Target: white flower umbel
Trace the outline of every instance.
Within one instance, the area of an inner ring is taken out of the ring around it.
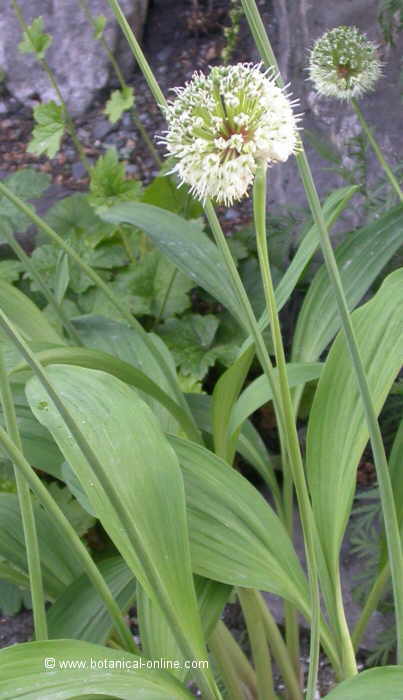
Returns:
[[[176,164],[172,172],[176,172],[181,182],[188,185],[192,194],[203,201],[210,198],[221,204],[230,205],[244,196],[252,182],[259,163],[270,164],[285,160],[296,150],[298,139],[297,118],[292,109],[293,105],[288,96],[276,85],[272,71],[262,72],[260,65],[238,64],[231,66],[214,67],[207,76],[196,72],[184,88],[175,88],[176,98],[169,102],[165,112],[169,128],[163,138],[169,155],[175,158]]]
[[[356,27],[340,26],[329,31],[316,41],[310,54],[309,73],[317,91],[324,96],[333,97],[343,100],[349,100],[360,96],[364,93],[373,89],[375,84],[381,73],[381,63],[377,55],[377,46],[370,41]]]

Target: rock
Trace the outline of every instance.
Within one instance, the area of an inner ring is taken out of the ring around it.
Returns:
[[[303,0],[274,0],[271,26],[266,23],[285,83],[289,82],[293,97],[300,101],[298,111],[303,113],[301,125],[303,129],[302,133],[316,183],[322,197],[333,188],[347,183],[328,169],[329,163],[310,145],[305,132],[309,130],[329,141],[341,153],[345,152],[348,139],[362,132],[357,118],[350,105],[335,100],[318,97],[307,77],[308,51],[316,39],[329,29],[341,25],[355,25],[380,47],[381,58],[384,63],[383,74],[375,89],[360,100],[361,108],[374,129],[383,150],[392,167],[396,166],[403,154],[403,143],[401,137],[401,103],[399,94],[400,56],[403,49],[403,33],[397,34],[395,48],[385,46],[377,19],[379,8],[379,0],[339,0],[335,3],[328,0],[322,3],[307,2]],[[269,174],[270,187],[269,192],[270,203],[286,205],[306,206],[306,201],[294,160],[290,158],[287,163],[272,167]],[[382,174],[379,164],[370,148],[368,155],[368,183],[373,184]],[[353,228],[361,223],[359,209],[350,206],[346,222]],[[254,58],[259,59],[255,50]]]
[[[26,22],[31,24],[33,19],[42,15],[44,19],[45,31],[53,36],[53,42],[48,51],[46,57],[55,72],[64,98],[72,114],[76,116],[84,112],[90,105],[98,90],[107,85],[110,71],[110,64],[99,42],[93,39],[93,32],[78,4],[61,0],[30,0],[30,3],[20,3]],[[54,99],[55,95],[47,77],[38,64],[32,54],[21,54],[18,50],[18,45],[21,39],[21,30],[9,0],[0,0],[0,69],[6,73],[6,86],[11,93],[22,102],[31,106],[37,103],[38,95],[41,101]],[[92,12],[95,16],[103,14],[108,18],[105,36],[115,55],[122,64],[126,71],[133,63],[128,46],[105,0],[87,0]],[[121,0],[121,6],[137,37],[141,37],[149,0]]]

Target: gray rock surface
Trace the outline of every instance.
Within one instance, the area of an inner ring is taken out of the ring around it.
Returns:
[[[99,90],[107,85],[109,74],[109,62],[100,44],[93,39],[92,30],[76,0],[32,0],[20,4],[25,19],[29,25],[35,17],[43,15],[45,31],[53,36],[53,42],[47,53],[47,59],[55,72],[64,98],[72,114],[76,115],[85,112]],[[26,104],[36,104],[38,95],[42,101],[54,100],[55,95],[47,77],[43,72],[32,54],[21,54],[18,50],[18,45],[21,39],[21,30],[9,0],[0,0],[0,69],[5,72],[7,88],[13,95]],[[117,57],[127,70],[132,61],[129,50],[105,0],[87,0],[92,12],[95,16],[103,14],[108,18],[104,36]],[[138,37],[141,37],[149,0],[121,0],[121,6],[127,18]]]

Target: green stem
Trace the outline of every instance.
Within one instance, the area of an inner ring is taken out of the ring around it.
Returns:
[[[21,211],[41,230],[68,255],[105,295],[123,318],[135,331],[141,335],[143,341],[164,372],[176,401],[185,411],[193,428],[193,434],[188,436],[196,442],[201,443],[200,432],[183,394],[171,369],[161,354],[151,341],[150,337],[138,321],[127,309],[126,305],[122,303],[100,276],[81,258],[79,254],[44,221],[28,206],[4,184],[0,181],[0,192]]]
[[[228,648],[228,639],[224,634],[225,625],[218,623],[209,638],[208,643],[210,650],[214,657],[228,693],[230,700],[245,700],[245,696],[241,685],[239,676]]]
[[[162,161],[144,126],[136,110],[132,109],[132,120],[141,137],[146,145],[157,167],[160,168],[162,164]]]
[[[403,192],[392,170],[386,160],[367,122],[357,101],[353,97],[351,103],[355,112],[372,148],[392,187],[395,191],[401,202],[403,202]]]
[[[215,642],[219,644],[222,650],[221,654],[226,654],[232,662],[232,666],[239,680],[239,683],[247,689],[247,692],[255,698],[257,693],[256,680],[256,674],[248,659],[222,620],[219,620],[214,630]]]
[[[289,461],[299,506],[305,546],[311,595],[312,617],[311,622],[310,663],[308,679],[307,696],[308,700],[313,700],[315,696],[319,658],[320,638],[320,597],[314,538],[315,528],[298,438],[290,389],[288,383],[286,362],[269,262],[266,231],[266,166],[259,166],[255,177],[253,195],[253,205],[258,255],[266,302],[268,310],[278,372],[282,406],[286,428],[285,432],[289,457]]]
[[[55,297],[45,284],[41,276],[37,271],[30,258],[25,252],[13,235],[8,229],[7,226],[3,226],[1,230],[4,235],[7,239],[9,245],[20,260],[29,274],[35,281],[44,296],[48,302],[54,309],[62,324],[72,339],[78,346],[82,346],[82,342],[79,335],[71,322],[64,312],[63,308],[57,301]]]
[[[386,584],[390,576],[390,568],[388,562],[382,569],[375,580],[366,601],[360,616],[355,625],[352,635],[352,642],[355,650],[358,650],[359,645],[363,636],[364,632],[371,617],[377,608],[381,596],[384,590]]]
[[[178,272],[178,268],[175,268],[172,273],[171,277],[169,281],[158,313],[153,324],[153,328],[156,328],[158,326],[165,309],[168,299],[174,283]]]
[[[255,595],[259,606],[261,618],[263,622],[267,639],[269,645],[274,659],[280,670],[285,686],[286,686],[289,700],[302,700],[302,692],[300,688],[298,675],[295,670],[292,661],[285,643],[277,625],[262,594],[256,591]]]
[[[297,164],[314,221],[318,229],[323,256],[338,308],[341,324],[345,335],[365,412],[378,480],[385,526],[394,595],[397,632],[398,662],[403,664],[403,556],[401,546],[399,529],[392,487],[381,433],[358,346],[338,268],[309,164],[303,148],[296,156]],[[241,0],[252,33],[263,60],[268,67],[278,68],[268,37],[258,11],[255,0]],[[283,85],[281,77],[277,76],[279,85]]]
[[[358,673],[354,649],[349,629],[346,618],[342,595],[340,576],[340,572],[337,566],[337,571],[335,572],[333,584],[334,586],[334,605],[338,627],[339,641],[341,656],[341,661],[344,673],[347,677],[351,677]]]
[[[287,647],[298,678],[301,674],[299,627],[298,612],[295,607],[288,601],[284,601],[284,607],[285,633]],[[285,458],[283,466],[283,500],[285,525],[292,541],[294,541],[294,487],[292,477],[289,466]]]
[[[37,641],[48,639],[45,599],[41,568],[40,554],[33,505],[29,485],[14,463],[14,469],[24,534],[32,601],[35,637]],[[11,440],[15,444],[16,448],[22,451],[22,445],[15,412],[13,398],[7,373],[4,364],[3,355],[0,351],[0,391],[5,420],[6,429]]]
[[[108,495],[109,500],[116,515],[130,540],[138,558],[141,562],[145,577],[152,589],[158,597],[160,606],[167,620],[172,632],[183,652],[189,658],[197,657],[196,651],[184,633],[177,612],[173,607],[166,590],[162,585],[156,564],[150,556],[130,514],[124,506],[114,484],[113,477],[104,470],[97,456],[72,416],[65,406],[57,391],[53,387],[43,368],[20,335],[13,327],[4,313],[0,309],[0,326],[5,332],[30,366],[40,382],[70,432],[74,437],[76,444],[92,470],[101,487]],[[197,670],[197,676],[200,687],[205,694],[206,700],[220,698],[211,675],[202,668]]]
[[[20,474],[26,481],[52,519],[61,536],[62,541],[71,548],[83,566],[83,570],[103,601],[125,649],[138,655],[139,651],[127,626],[122,617],[121,612],[101,574],[78,535],[42,482],[2,427],[0,425],[0,444],[13,463]]]
[[[76,149],[82,163],[87,172],[90,173],[90,164],[85,154],[77,135],[73,120],[71,118],[56,79],[55,75],[47,62],[45,58],[40,58],[34,48],[35,44],[32,40],[30,30],[23,16],[20,8],[15,0],[12,0],[13,7],[19,22],[23,30],[31,42],[33,51],[39,64],[47,75],[50,82],[57,96],[62,107],[67,129]]]
[[[257,680],[258,700],[276,700],[276,696],[273,685],[273,679],[270,652],[267,643],[265,631],[259,607],[257,603],[254,590],[240,588],[237,590],[244,617],[250,642]]]

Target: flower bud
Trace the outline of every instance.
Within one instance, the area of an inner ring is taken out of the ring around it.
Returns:
[[[313,82],[318,93],[330,97],[335,97],[342,100],[348,100],[354,97],[358,97],[368,91],[372,90],[381,73],[381,64],[377,54],[377,46],[370,41],[356,27],[340,26],[327,32],[317,40],[310,54],[309,70],[310,78]]]

